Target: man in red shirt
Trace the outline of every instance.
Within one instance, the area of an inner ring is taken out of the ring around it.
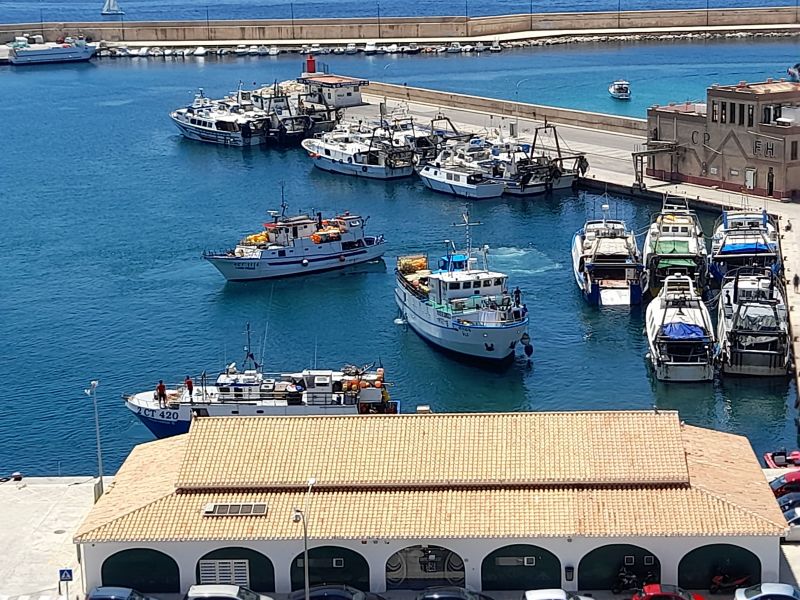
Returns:
[[[188,392],[190,399],[192,399],[193,393],[193,380],[187,375],[185,379],[184,384]]]
[[[166,405],[167,396],[166,391],[166,387],[163,380],[159,380],[159,383],[156,389],[157,396],[161,408],[164,408]]]

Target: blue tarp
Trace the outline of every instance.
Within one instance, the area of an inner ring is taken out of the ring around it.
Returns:
[[[703,328],[697,325],[677,322],[679,323],[668,323],[662,326],[662,334],[674,340],[684,340],[703,339],[707,337]]]
[[[737,253],[750,254],[774,252],[767,244],[755,242],[757,243],[733,243],[725,244],[719,251],[720,254],[739,254]]]

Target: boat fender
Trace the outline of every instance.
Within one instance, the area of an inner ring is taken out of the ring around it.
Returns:
[[[303,267],[308,266],[309,262],[307,259],[303,259],[301,264],[302,264]]]
[[[532,345],[528,344],[524,346],[524,352],[527,357],[531,357],[533,354],[534,349]]]
[[[344,262],[345,261],[345,257],[342,255],[341,254],[338,258],[340,262]]]

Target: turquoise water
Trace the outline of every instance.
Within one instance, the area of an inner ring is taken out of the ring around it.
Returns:
[[[676,407],[687,422],[746,434],[760,453],[779,444],[794,445],[794,383],[735,380],[699,385],[664,385],[653,381],[646,368],[641,312],[592,310],[581,301],[570,271],[569,245],[572,235],[600,206],[596,196],[567,194],[527,201],[506,199],[473,204],[472,217],[486,224],[473,231],[477,242],[490,244],[492,266],[507,272],[526,294],[536,352],[532,369],[521,360],[502,373],[465,366],[433,350],[395,321],[392,264],[398,253],[441,250],[443,238],[459,238],[451,226],[463,209],[461,202],[426,191],[415,179],[384,184],[314,171],[300,150],[225,149],[182,140],[167,118],[167,111],[191,99],[193,89],[202,84],[214,96],[234,88],[237,80],[267,82],[297,74],[298,57],[271,62],[265,59],[193,62],[123,61],[29,69],[0,68],[3,156],[0,166],[0,201],[4,215],[0,249],[5,271],[0,289],[0,367],[8,379],[0,413],[0,471],[20,470],[28,474],[87,473],[94,469],[93,413],[83,390],[90,379],[99,379],[98,396],[107,469],[116,469],[133,445],[151,436],[122,405],[121,393],[152,388],[160,377],[172,382],[242,357],[244,322],[250,321],[259,340],[267,329],[264,357],[269,369],[295,369],[313,364],[330,367],[381,360],[405,411],[429,403],[436,412]],[[664,63],[677,52],[703,54],[699,73],[715,71],[721,81],[739,80],[738,72],[783,64],[796,45],[787,42],[769,44],[659,45],[535,50],[477,59],[402,59],[395,62],[329,61],[335,70],[427,85],[435,80],[448,89],[509,94],[511,78],[535,77],[549,67],[548,86],[520,87],[520,98],[546,102],[549,87],[562,88],[575,78],[552,64],[629,64]],[[385,235],[390,245],[386,264],[298,279],[248,284],[228,284],[199,257],[202,249],[224,247],[260,225],[268,210],[279,205],[282,180],[291,210],[349,210],[370,216],[369,230]],[[699,94],[698,78],[685,82],[684,67],[658,68],[663,77],[652,77],[661,94]],[[644,228],[658,206],[617,197],[611,208],[638,230]],[[600,68],[587,70],[572,104],[585,103],[608,78]],[[715,215],[703,214],[709,232]]]

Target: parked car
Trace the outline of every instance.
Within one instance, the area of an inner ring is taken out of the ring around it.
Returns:
[[[734,596],[735,600],[800,600],[800,590],[793,586],[787,584],[775,583],[763,583],[749,587],[737,589]]]
[[[785,512],[796,507],[800,506],[800,492],[792,492],[794,493],[789,493],[777,499],[778,504],[782,511]]]
[[[451,586],[435,587],[428,588],[416,596],[416,600],[493,600],[491,597],[477,592],[473,592],[461,587]]]
[[[800,471],[791,471],[771,481],[770,486],[772,489],[775,497],[781,497],[789,493],[800,492]]]
[[[641,591],[634,594],[631,600],[704,600],[704,596],[697,594],[693,594],[677,586],[654,583],[645,585]]]
[[[273,600],[268,596],[260,594],[242,586],[218,584],[198,584],[190,587],[184,599],[185,600]]]
[[[310,588],[309,593],[310,599],[315,600],[385,600],[384,596],[369,592],[363,592],[355,588],[344,585],[318,585]],[[304,600],[305,596],[305,590],[301,589],[293,592],[289,595],[289,600]]]
[[[108,586],[100,586],[92,589],[86,596],[86,600],[155,600],[131,588]]]
[[[592,600],[591,598],[574,594],[561,589],[536,589],[523,592],[522,600]]]

